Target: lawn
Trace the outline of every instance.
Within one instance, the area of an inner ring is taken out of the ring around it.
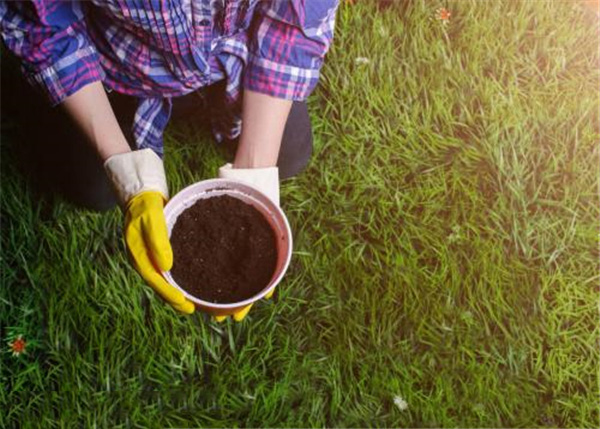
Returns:
[[[60,201],[40,202],[12,161],[18,142],[3,130],[1,182],[2,236],[0,303],[0,427],[254,427],[258,426],[397,427],[599,427],[599,270],[598,239],[599,83],[598,18],[568,1],[426,1],[369,2],[357,0],[340,6],[335,41],[322,72],[321,83],[309,100],[315,135],[315,155],[304,174],[282,183],[282,204],[296,237],[292,264],[273,301],[260,301],[242,323],[217,323],[201,313],[182,317],[157,298],[129,265],[122,236],[122,215],[117,209],[103,214],[87,212]],[[213,177],[222,161],[204,129],[179,121],[167,129],[165,158],[172,194],[195,181]],[[20,335],[28,342],[26,352],[16,358],[8,344]],[[442,5],[452,13],[447,24],[435,17]]]

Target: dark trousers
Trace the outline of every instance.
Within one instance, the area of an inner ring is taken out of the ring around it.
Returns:
[[[37,191],[43,194],[58,194],[78,206],[93,210],[103,211],[116,206],[116,200],[111,186],[99,158],[74,124],[60,107],[51,108],[41,93],[30,87],[21,75],[15,61],[3,53],[2,60],[1,112],[3,123],[8,123],[15,132],[12,139],[18,139],[17,145],[22,169],[32,180]],[[304,169],[311,157],[313,144],[311,127],[306,102],[294,102],[285,129],[278,161],[280,178],[284,179],[296,175]],[[108,97],[126,138],[132,144],[130,130],[137,103],[137,99],[112,92]],[[174,99],[174,116],[185,117],[198,117],[206,112],[202,107],[201,98],[195,93]],[[230,157],[235,151],[236,142],[226,142]]]

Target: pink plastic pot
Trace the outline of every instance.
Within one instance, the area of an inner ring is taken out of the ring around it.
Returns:
[[[169,272],[162,272],[165,279],[172,285],[178,289],[191,301],[195,304],[197,309],[218,316],[233,314],[248,305],[262,298],[275,288],[283,277],[290,263],[292,251],[292,236],[288,221],[283,211],[261,192],[243,183],[226,179],[212,179],[196,183],[185,188],[172,198],[166,205],[164,210],[169,236],[178,216],[186,209],[200,199],[223,195],[227,195],[241,200],[246,203],[251,205],[264,215],[273,229],[276,238],[277,254],[276,268],[268,285],[262,290],[251,298],[239,302],[224,304],[218,304],[202,300],[191,295],[178,285]]]

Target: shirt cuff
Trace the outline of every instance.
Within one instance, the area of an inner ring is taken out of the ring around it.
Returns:
[[[42,87],[46,92],[53,106],[58,104],[66,98],[76,92],[83,87],[91,83],[104,80],[105,74],[100,64],[97,51],[91,46],[87,45],[62,58],[39,72],[29,73],[26,72],[26,76],[32,85]]]
[[[274,62],[264,58],[250,55],[248,64],[244,71],[244,88],[249,90],[279,98],[297,101],[303,101],[308,97],[315,87],[319,79],[319,67],[313,68],[302,68]]]

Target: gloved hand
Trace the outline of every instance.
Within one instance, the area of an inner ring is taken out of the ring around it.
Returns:
[[[218,173],[218,177],[242,182],[255,188],[267,195],[278,207],[279,205],[279,176],[277,167],[257,168],[247,168],[242,169],[234,168],[230,163],[221,166]],[[253,305],[250,304],[233,315],[235,321],[241,321],[247,315]],[[228,316],[214,316],[218,322],[225,320]],[[266,300],[271,298],[274,293],[274,288],[269,294],[265,295]]]
[[[257,189],[266,195],[279,207],[279,176],[278,167],[256,168],[233,168],[232,164],[228,163],[219,168],[218,177],[243,182]]]
[[[150,148],[111,156],[104,164],[107,173],[113,184],[125,213],[125,240],[137,271],[156,292],[178,311],[188,314],[193,313],[195,308],[193,303],[184,297],[183,293],[168,283],[161,274],[159,270],[168,271],[173,265],[173,256],[163,211],[163,207],[168,197],[168,190],[162,161]]]

